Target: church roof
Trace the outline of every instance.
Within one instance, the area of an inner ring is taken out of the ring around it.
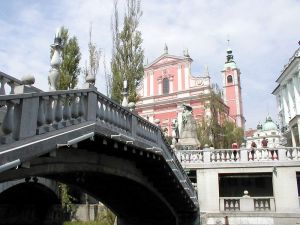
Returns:
[[[262,130],[264,131],[277,130],[278,128],[276,123],[274,122],[273,121],[271,117],[269,115],[266,119],[265,123],[262,125]]]
[[[146,69],[153,66],[160,61],[164,59],[168,59],[166,58],[180,61],[186,60],[191,61],[194,61],[189,57],[182,56],[178,56],[167,54],[162,54],[162,55],[147,65],[144,66],[145,70]]]

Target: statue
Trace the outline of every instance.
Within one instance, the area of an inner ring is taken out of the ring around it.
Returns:
[[[200,147],[200,143],[197,136],[197,127],[196,122],[192,114],[192,107],[184,104],[183,107],[184,109],[182,115],[182,122],[181,131],[179,136],[179,140],[177,145],[176,148],[180,150],[180,149],[184,150],[185,149],[197,149]]]
[[[179,130],[178,121],[176,118],[172,124],[172,129],[173,129],[175,133],[175,138],[177,144],[179,137]]]

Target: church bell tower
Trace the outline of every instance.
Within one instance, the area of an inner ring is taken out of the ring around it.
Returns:
[[[245,119],[243,113],[243,105],[241,91],[240,71],[237,67],[235,62],[233,58],[232,49],[228,47],[227,52],[226,61],[224,65],[224,69],[222,70],[223,86],[223,96],[225,104],[229,107],[229,116],[234,119],[237,126],[243,128],[244,130],[245,124]]]

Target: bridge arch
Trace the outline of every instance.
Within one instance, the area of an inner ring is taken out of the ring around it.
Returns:
[[[125,157],[120,157],[120,151],[116,156],[116,150],[108,148],[107,151],[115,151],[108,154],[103,154],[84,149],[60,149],[57,153],[56,157],[41,157],[32,161],[30,168],[22,168],[18,170],[10,170],[1,175],[0,182],[4,179],[18,179],[30,176],[39,176],[65,183],[78,188],[102,202],[106,205],[120,218],[119,224],[135,224],[144,225],[156,224],[173,225],[178,224],[178,218],[174,209],[162,195],[153,184],[145,175],[145,171],[139,167],[149,166],[149,170],[155,170],[154,165],[158,164],[159,158],[150,160],[152,162],[145,165],[140,161],[131,160]],[[134,157],[143,158],[139,154]],[[148,159],[146,155],[145,159]]]

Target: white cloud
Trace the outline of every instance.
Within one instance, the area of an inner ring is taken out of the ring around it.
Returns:
[[[164,43],[167,43],[171,54],[181,55],[184,48],[188,48],[191,56],[194,60],[192,68],[194,75],[202,74],[204,65],[208,65],[213,82],[221,83],[221,72],[225,60],[227,44],[226,39],[229,34],[235,59],[242,73],[242,85],[245,115],[247,120],[247,127],[255,127],[258,121],[262,121],[268,112],[275,117],[276,113],[275,98],[270,94],[276,85],[275,81],[284,65],[297,47],[297,42],[300,37],[300,31],[297,27],[300,19],[300,3],[295,0],[246,0],[242,1],[232,0],[224,1],[174,0],[147,1],[142,1],[143,15],[140,26],[144,41],[145,59],[153,60],[163,53]],[[31,4],[21,1],[0,2],[0,70],[17,77],[30,73],[35,75],[37,84],[47,90],[47,77],[49,69],[49,46],[52,42],[56,27],[63,25],[69,28],[70,35],[77,35],[82,54],[82,66],[87,58],[87,49],[89,25],[93,23],[93,39],[105,52],[108,60],[111,53],[111,38],[110,23],[112,8],[112,0],[77,0],[71,1],[65,0],[63,1],[50,1],[36,2]],[[104,90],[103,82],[98,79],[98,85]],[[119,6],[123,11],[124,1],[120,1]]]

